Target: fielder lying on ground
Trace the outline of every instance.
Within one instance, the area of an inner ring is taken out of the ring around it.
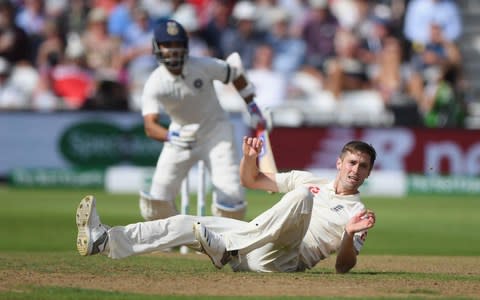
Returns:
[[[337,254],[335,267],[338,273],[345,273],[355,266],[357,256],[365,241],[367,230],[375,225],[375,214],[366,208],[361,201],[358,189],[369,175],[373,167],[376,156],[375,148],[361,141],[351,141],[344,146],[336,162],[337,174],[333,181],[319,178],[308,172],[302,171],[293,171],[285,173],[263,173],[258,170],[256,162],[263,141],[254,137],[245,137],[243,141],[243,155],[240,165],[240,175],[243,185],[248,188],[285,193],[278,203],[249,222],[224,217],[206,216],[177,215],[164,219],[112,227],[102,224],[96,210],[96,202],[94,196],[88,196],[81,200],[77,210],[76,219],[78,228],[77,247],[80,255],[91,255],[104,252],[111,258],[116,259],[184,245],[208,255],[215,266],[220,269],[228,263],[234,271],[279,272],[294,272],[309,269],[333,253]]]

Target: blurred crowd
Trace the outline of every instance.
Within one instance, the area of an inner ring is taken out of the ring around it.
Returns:
[[[462,76],[462,57],[456,43],[462,34],[462,22],[460,9],[454,0],[184,0],[0,0],[0,110],[25,109],[39,111],[66,110],[111,110],[138,111],[144,82],[157,64],[151,49],[153,27],[158,20],[172,18],[180,22],[190,34],[189,44],[190,56],[207,55],[225,59],[231,52],[238,52],[242,58],[249,77],[257,89],[257,102],[260,106],[273,108],[292,101],[304,101],[306,105],[316,101],[339,103],[351,92],[364,91],[385,107],[414,106],[422,123],[430,127],[461,126],[465,113],[462,93],[465,89],[465,81]]]

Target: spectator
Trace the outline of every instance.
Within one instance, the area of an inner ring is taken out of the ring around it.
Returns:
[[[20,10],[17,15],[15,20],[18,26],[22,28],[27,34],[30,41],[30,60],[32,64],[36,61],[38,49],[44,38],[43,34],[45,29],[45,25],[47,20],[47,16],[45,12],[44,5],[44,0],[25,0],[23,9]]]
[[[385,45],[385,40],[389,38],[396,38],[391,34],[390,25],[390,20],[379,16],[371,15],[364,23],[368,23],[369,30],[359,35],[357,31],[353,31],[360,39],[361,54],[361,59],[366,63],[371,64],[375,63],[380,53]]]
[[[12,66],[20,62],[30,62],[30,41],[24,29],[15,24],[15,8],[9,0],[0,0],[0,56],[4,57]]]
[[[100,9],[105,12],[106,15],[110,15],[110,14],[115,7],[116,3],[117,5],[118,0],[91,0],[89,1],[92,8],[93,9]]]
[[[294,37],[300,38],[302,34],[303,27],[306,19],[311,9],[310,4],[309,6],[309,1],[303,0],[278,0],[278,4],[281,8],[289,13],[290,19],[290,34]]]
[[[367,75],[367,66],[360,58],[360,47],[359,40],[350,30],[338,30],[335,36],[335,52],[337,56],[331,59],[326,62],[326,76],[324,82],[326,89],[330,91],[337,100],[340,98],[342,92],[346,90],[351,90],[364,89],[369,87],[369,81]]]
[[[404,35],[409,42],[413,44],[414,48],[418,44],[420,47],[426,45],[430,40],[430,23],[436,23],[442,26],[443,30],[444,38],[449,41],[456,41],[460,36],[462,32],[462,25],[461,16],[456,2],[451,0],[411,0],[407,6],[405,14]]]
[[[40,70],[48,66],[52,66],[56,64],[60,59],[63,54],[65,47],[65,42],[58,29],[57,24],[54,20],[48,19],[45,24],[43,34],[43,41],[40,43],[36,60],[36,65]]]
[[[34,102],[36,107],[55,109],[65,109],[70,110],[82,108],[93,94],[95,87],[95,79],[91,71],[86,67],[85,58],[85,50],[80,38],[75,34],[71,34],[68,39],[65,55],[59,52],[56,62],[42,68],[40,80],[35,93]]]
[[[0,110],[26,109],[30,107],[29,98],[22,86],[15,83],[12,76],[13,71],[12,66],[8,61],[8,60],[0,56]]]
[[[302,37],[306,44],[306,65],[312,68],[313,73],[325,73],[324,64],[327,60],[335,55],[334,38],[339,25],[337,20],[330,11],[327,0],[309,0],[310,5],[312,10],[303,28]]]
[[[360,11],[357,6],[357,0],[336,0],[329,2],[331,12],[336,18],[338,20],[341,27],[348,30],[353,30],[360,19]]]
[[[202,27],[200,31],[200,35],[206,42],[213,56],[217,58],[222,58],[226,57],[225,51],[222,46],[221,42],[225,33],[230,25],[230,20],[231,8],[233,4],[233,0],[212,0],[211,3],[210,13],[207,17],[206,24]]]
[[[86,30],[89,8],[84,0],[70,0],[66,9],[57,19],[58,25],[58,29],[61,30],[61,35],[65,38],[71,33],[80,34]]]
[[[130,102],[129,106],[131,110],[140,110],[141,106],[140,99],[143,88],[147,78],[157,65],[155,58],[151,53],[151,48],[153,33],[152,23],[146,10],[138,7],[133,10],[133,23],[128,26],[123,36],[122,52],[123,62],[127,77],[128,87],[130,95]]]
[[[29,38],[25,30],[15,23],[16,9],[14,5],[8,0],[0,0],[0,56],[3,60],[2,75],[0,106],[6,109],[32,109],[31,102],[34,87],[37,85],[38,77],[38,71],[32,65],[33,63],[31,54],[32,50]]]
[[[133,11],[137,4],[137,0],[117,0],[111,12],[108,17],[108,31],[111,36],[123,38],[122,37],[123,34],[127,29],[134,21],[132,17]]]
[[[386,1],[379,0],[375,1],[367,0],[336,0],[331,2],[331,8],[334,14],[340,22],[342,28],[347,28],[355,33],[361,39],[369,37],[373,25],[371,21],[375,21],[375,18],[380,18],[384,20],[388,20],[393,30],[395,22],[392,4],[387,5]],[[394,1],[397,2],[404,2],[402,1]]]
[[[442,25],[437,23],[430,24],[430,36],[429,41],[422,50],[414,55],[411,62],[412,63],[413,73],[410,77],[409,86],[411,92],[415,99],[422,114],[428,115],[434,107],[438,96],[445,97],[445,93],[454,94],[456,89],[462,62],[462,56],[456,44],[444,37],[444,29]],[[453,96],[449,96],[450,100],[441,100],[448,103],[456,100]],[[435,124],[439,125],[442,123],[434,122]],[[440,96],[439,92],[443,93]]]
[[[85,47],[85,51],[88,66],[93,69],[101,80],[117,81],[119,78],[119,72],[121,68],[121,62],[118,55],[120,51],[121,39],[110,36],[107,29],[107,16],[104,10],[96,7],[95,9],[91,10],[88,16],[88,25],[82,36],[82,41]]]
[[[39,71],[39,80],[36,85],[33,93],[32,106],[34,109],[49,110],[60,109],[62,101],[53,94],[51,81],[53,80],[52,75],[53,69],[59,64],[63,62],[65,45],[66,43],[61,36],[56,23],[52,20],[47,20],[44,32],[44,39],[39,47],[36,63],[37,68]]]
[[[174,7],[185,1],[181,0],[141,0],[140,5],[147,11],[148,11],[151,18],[156,21],[168,18],[176,8]]]
[[[379,16],[388,17],[390,26],[391,34],[397,38],[402,40],[404,37],[403,31],[404,21],[406,6],[409,1],[405,0],[401,1],[393,0],[382,0],[378,1],[373,5],[372,9],[375,15]],[[373,3],[367,0],[365,2]],[[364,2],[365,0],[359,0]]]
[[[94,70],[97,83],[96,93],[93,97],[91,104],[95,107],[103,109],[108,109],[111,104],[114,109],[128,109],[129,97],[121,71],[123,67],[121,53],[121,39],[108,35],[107,24],[107,14],[102,8],[96,8],[89,12],[87,29],[82,35],[82,41],[85,47],[86,62],[88,67]]]
[[[370,79],[374,88],[379,92],[385,105],[404,104],[412,98],[407,93],[407,81],[408,69],[406,65],[402,60],[402,48],[401,43],[397,38],[390,36],[384,40],[383,45],[381,49],[376,57],[376,61],[371,70]]]
[[[454,78],[451,70],[448,70],[435,87],[434,92],[427,100],[428,110],[424,116],[424,123],[426,127],[441,128],[447,127],[462,128],[463,129],[467,110],[459,92],[455,88]]]
[[[272,69],[276,72],[282,73],[288,78],[292,76],[303,65],[306,48],[304,41],[301,39],[292,35],[290,24],[291,19],[289,13],[285,10],[281,8],[274,9],[271,14],[272,20],[271,18],[272,25],[266,41],[273,47],[273,54]]]
[[[268,31],[272,24],[272,19],[275,18],[276,10],[281,7],[277,0],[249,0],[255,5],[256,13],[258,17],[255,24],[257,29],[263,31]]]
[[[187,32],[189,39],[189,53],[193,56],[212,56],[212,52],[208,46],[206,42],[201,36],[199,31],[200,27],[198,17],[194,6],[188,3],[184,3],[178,7],[172,16],[171,19],[175,20],[181,24]]]
[[[47,16],[48,20],[49,19],[57,20],[61,15],[63,15],[68,8],[69,1],[67,0],[44,0],[45,2],[45,12]]]
[[[257,17],[258,17],[255,5],[247,0],[243,0],[235,4],[233,11],[233,16],[237,22],[236,26],[227,28],[222,38],[222,48],[226,56],[234,52],[238,52],[240,55],[246,69],[252,68],[255,49],[257,46],[265,41],[266,36],[265,32],[257,30],[256,25]]]
[[[255,55],[253,67],[247,71],[247,76],[256,88],[256,101],[259,107],[263,109],[268,108],[272,108],[280,105],[285,101],[288,83],[284,73],[274,71],[272,68],[272,64],[274,57],[274,49],[268,44],[258,45],[255,51]]]

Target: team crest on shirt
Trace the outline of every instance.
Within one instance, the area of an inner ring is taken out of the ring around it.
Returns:
[[[310,185],[309,190],[312,194],[318,194],[320,192],[320,188],[315,186],[311,186]]]
[[[203,81],[200,79],[196,79],[193,83],[194,87],[198,89],[200,89],[203,85]]]
[[[330,208],[332,211],[337,212],[341,211],[344,207],[341,205],[337,205],[334,207]]]

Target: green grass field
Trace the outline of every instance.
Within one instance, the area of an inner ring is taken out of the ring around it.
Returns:
[[[103,257],[88,258],[100,265],[85,264],[85,258],[77,256],[75,242],[76,235],[75,210],[81,198],[87,194],[94,194],[97,199],[97,208],[104,223],[111,225],[119,225],[140,221],[137,195],[114,195],[98,190],[16,189],[0,186],[0,282],[6,280],[12,270],[21,270],[38,274],[60,273],[65,274],[78,274],[85,273],[106,276],[113,272],[117,275],[150,277],[154,274],[159,277],[173,274],[177,271],[186,276],[197,274],[233,276],[229,270],[216,271],[201,255],[188,256],[182,259],[180,255],[167,255],[156,257],[142,256],[113,262]],[[410,196],[406,198],[363,198],[366,205],[377,213],[377,225],[370,233],[361,255],[367,257],[395,256],[434,257],[440,256],[453,257],[474,257],[480,255],[480,217],[480,196]],[[0,299],[157,299],[161,297],[139,292],[112,292],[107,288],[100,290],[92,290],[76,287],[35,284],[24,285],[18,281],[18,287],[4,286],[0,283]],[[247,192],[249,204],[247,219],[251,219],[277,201],[281,195],[256,192]],[[312,276],[315,272],[325,273],[326,278],[334,275],[331,270],[320,268],[296,275],[295,279]],[[480,274],[461,275],[459,280],[480,282]],[[291,274],[274,274],[273,279],[293,278]],[[419,293],[409,294],[411,298],[422,299],[425,294]],[[365,276],[362,280],[369,280],[368,270],[354,274]],[[432,275],[428,280],[445,280],[440,276]],[[243,274],[248,280],[260,274]],[[198,299],[211,299],[211,296],[198,295]],[[411,276],[428,276],[412,272]],[[196,206],[192,203],[192,213]],[[262,281],[270,278],[262,276]]]

